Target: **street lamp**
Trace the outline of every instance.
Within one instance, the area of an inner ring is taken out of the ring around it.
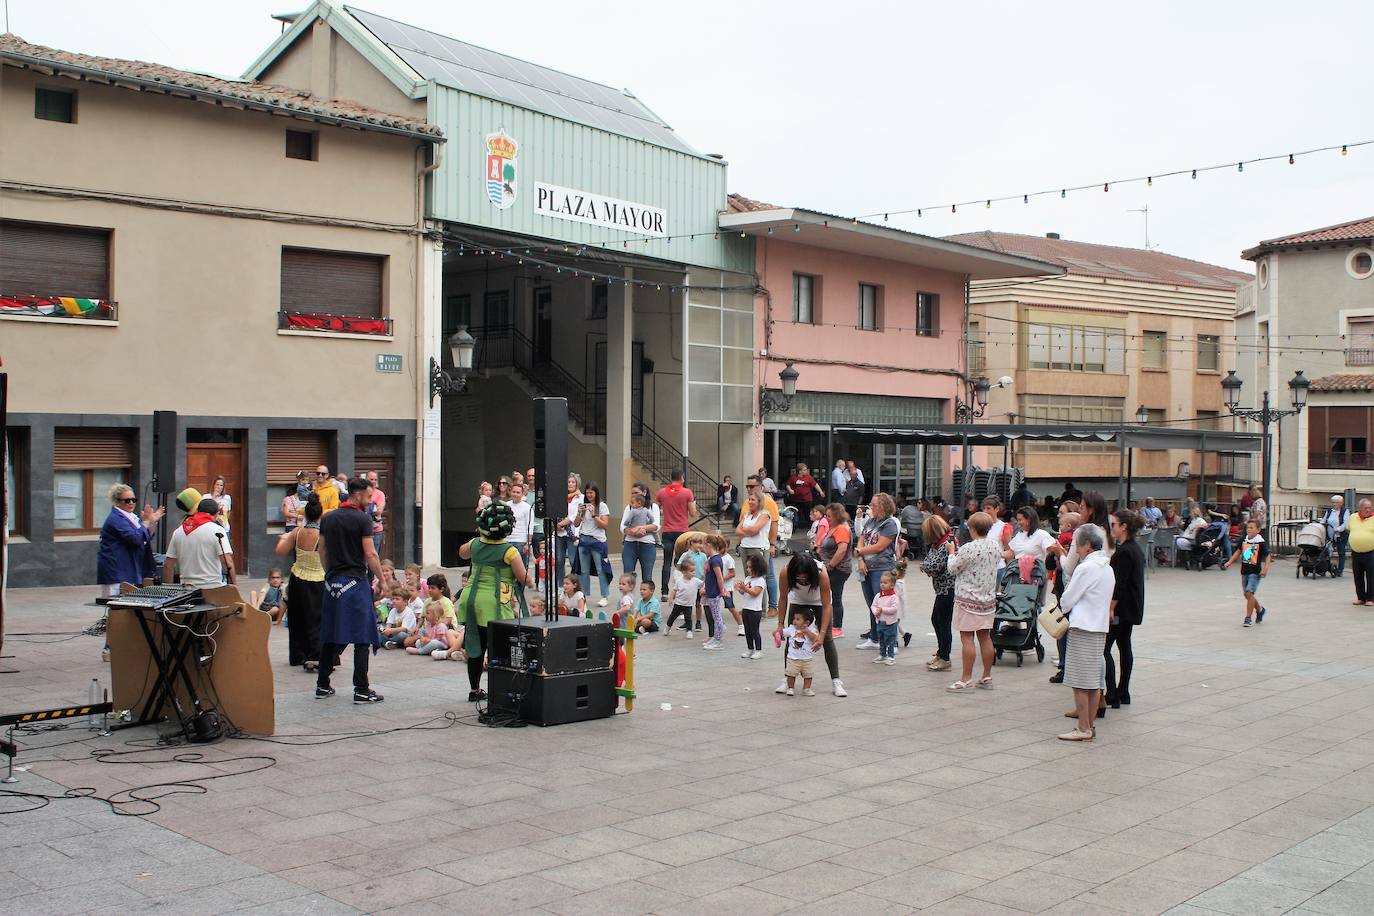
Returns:
[[[465,391],[467,384],[467,377],[472,369],[475,340],[467,331],[466,325],[461,325],[447,341],[454,369],[452,374],[444,370],[432,356],[429,361],[430,374],[429,405],[433,408],[435,397]]]
[[[800,373],[795,369],[792,361],[787,361],[779,376],[782,386],[781,394],[777,396],[770,394],[766,388],[760,388],[760,417],[771,413],[785,412],[789,410],[797,391],[797,386]]]
[[[983,416],[987,407],[992,386],[986,376],[980,376],[975,379],[965,379],[966,387],[969,393],[967,400],[956,397],[954,411],[956,423],[970,423],[974,420]],[[998,387],[1008,387],[1011,383],[1010,377],[1004,377],[998,382]]]
[[[1305,406],[1311,382],[1304,375],[1303,370],[1298,370],[1288,384],[1293,409],[1280,409],[1271,407],[1270,391],[1264,390],[1260,408],[1243,408],[1239,406],[1243,380],[1236,375],[1235,370],[1228,370],[1228,374],[1221,382],[1226,406],[1232,415],[1240,418],[1259,422],[1263,430],[1263,496],[1267,507],[1271,496],[1272,448],[1270,439],[1269,426],[1280,422],[1282,418],[1299,414]]]
[[[1143,426],[1147,424],[1149,419],[1149,411],[1142,403],[1135,413],[1135,417],[1137,424]]]

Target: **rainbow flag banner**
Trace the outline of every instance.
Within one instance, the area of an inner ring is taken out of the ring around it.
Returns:
[[[0,295],[0,317],[11,315],[21,315],[42,317],[83,318],[112,318],[114,313],[113,303],[105,300],[76,297],[49,297]]]

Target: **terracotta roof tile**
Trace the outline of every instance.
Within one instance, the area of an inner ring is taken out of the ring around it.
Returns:
[[[733,213],[761,211],[765,210],[778,209],[777,205],[767,203],[754,200],[735,193],[728,194],[727,212]]]
[[[1349,392],[1365,392],[1374,391],[1374,374],[1366,373],[1353,373],[1349,374],[1335,374],[1313,379],[1311,385],[1311,391]]]
[[[1313,245],[1351,241],[1367,241],[1374,240],[1374,216],[1360,219],[1263,241],[1256,246],[1242,253],[1242,257],[1251,258],[1272,249],[1294,246]]]
[[[347,100],[318,99],[305,91],[258,82],[229,80],[139,61],[101,57],[54,49],[26,42],[12,33],[0,34],[0,60],[9,65],[49,67],[59,71],[65,69],[78,75],[96,73],[116,80],[123,78],[145,84],[159,84],[173,91],[243,103],[247,106],[283,111],[314,120],[341,122],[353,127],[403,133],[438,140],[442,139],[442,130],[421,119],[379,111]]]
[[[1018,255],[1059,265],[1074,275],[1117,278],[1187,287],[1232,290],[1249,282],[1252,278],[1249,274],[1202,262],[1154,251],[1011,233],[981,231],[947,236],[946,240],[1008,254]]]

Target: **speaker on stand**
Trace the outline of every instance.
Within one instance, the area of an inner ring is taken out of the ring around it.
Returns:
[[[152,468],[151,488],[156,497],[156,503],[166,509],[169,495],[175,491],[178,414],[174,411],[155,411],[153,415]],[[167,544],[167,520],[165,513],[158,527],[158,542],[164,552]]]
[[[544,593],[547,620],[553,620],[556,616],[557,584],[551,574],[555,567],[554,558],[557,547],[556,520],[567,515],[565,495],[568,472],[568,412],[566,398],[535,398],[533,402],[533,465],[536,473],[535,492],[535,516],[544,519],[544,549],[546,553]]]

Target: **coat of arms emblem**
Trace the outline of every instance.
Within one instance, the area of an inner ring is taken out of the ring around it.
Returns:
[[[488,135],[485,140],[488,152],[486,177],[488,197],[495,208],[503,210],[513,205],[517,195],[517,161],[518,143],[501,129],[495,133]]]

